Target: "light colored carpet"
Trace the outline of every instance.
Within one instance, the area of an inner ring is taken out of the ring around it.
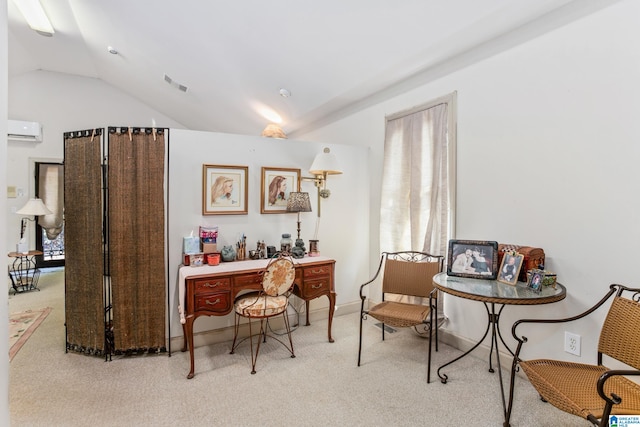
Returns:
[[[188,353],[120,358],[107,362],[100,358],[65,352],[64,331],[63,272],[41,275],[41,291],[9,297],[10,311],[26,310],[31,305],[50,306],[54,309],[10,364],[10,406],[12,426],[128,426],[147,425],[170,426],[283,426],[502,426],[503,419],[497,375],[488,372],[488,362],[470,355],[448,367],[449,383],[441,384],[435,375],[430,384],[426,382],[427,341],[408,329],[389,334],[383,343],[380,339],[380,330],[369,320],[365,326],[362,367],[357,367],[358,314],[336,316],[333,327],[334,344],[326,341],[326,321],[318,321],[307,327],[299,327],[294,333],[295,358],[290,358],[284,348],[270,341],[262,348],[255,375],[251,375],[249,345],[245,342],[233,355],[229,354],[230,342],[196,348],[195,378],[188,380],[189,362]],[[588,422],[564,413],[541,401],[526,379],[517,378],[516,402],[511,422],[513,427],[590,426]],[[460,354],[458,350],[443,344],[434,358],[434,368]]]

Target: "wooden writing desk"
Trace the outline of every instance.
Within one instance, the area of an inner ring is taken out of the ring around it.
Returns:
[[[194,375],[193,323],[200,316],[223,316],[232,312],[234,300],[239,293],[249,290],[258,290],[262,288],[262,273],[268,264],[268,259],[223,262],[216,266],[204,266],[198,267],[184,266],[179,269],[179,306],[180,320],[183,326],[184,344],[182,351],[190,350],[190,371],[187,378],[191,379]],[[336,297],[334,279],[335,260],[320,256],[294,259],[296,274],[294,289],[294,294],[306,301],[306,325],[309,325],[309,301],[325,294],[329,300],[328,335],[329,343],[334,341],[331,335],[332,320],[334,314]]]

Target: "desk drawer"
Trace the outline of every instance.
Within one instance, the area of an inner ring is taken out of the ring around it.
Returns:
[[[263,274],[257,273],[253,273],[238,275],[234,277],[234,287],[236,290],[249,289],[262,289],[262,282]]]
[[[194,280],[195,290],[196,294],[204,293],[208,293],[216,291],[230,291],[231,287],[231,282],[230,278],[226,277],[220,278],[210,278],[198,279]]]
[[[331,274],[332,269],[332,265],[322,265],[318,266],[312,266],[304,268],[304,280],[318,278],[322,276],[327,276],[328,278]]]
[[[195,311],[205,311],[227,313],[231,308],[231,294],[228,290],[227,292],[219,292],[207,294],[197,294],[195,297]]]
[[[330,277],[328,276],[324,278],[312,279],[306,279],[303,286],[300,290],[300,297],[304,299],[312,299],[322,295],[328,295],[331,288]]]

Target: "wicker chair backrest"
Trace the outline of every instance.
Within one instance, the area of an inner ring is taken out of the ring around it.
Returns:
[[[418,262],[390,259],[385,261],[382,291],[385,293],[391,293],[416,296],[421,297],[428,297],[430,293],[434,288],[433,283],[433,276],[440,272],[440,262]]]
[[[613,300],[601,331],[598,348],[598,351],[637,369],[640,369],[640,302],[617,296]]]

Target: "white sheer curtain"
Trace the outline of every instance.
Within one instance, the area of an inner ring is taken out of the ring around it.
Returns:
[[[455,213],[455,93],[409,111],[396,114],[387,118],[384,153],[383,176],[381,194],[380,246],[382,251],[416,250],[446,256],[448,241],[453,233]]]
[[[48,209],[52,211],[52,214],[42,216],[38,219],[38,223],[45,231],[48,239],[53,240],[62,232],[63,225],[64,189],[64,172],[63,165],[57,164],[49,164],[39,163],[39,196]]]

